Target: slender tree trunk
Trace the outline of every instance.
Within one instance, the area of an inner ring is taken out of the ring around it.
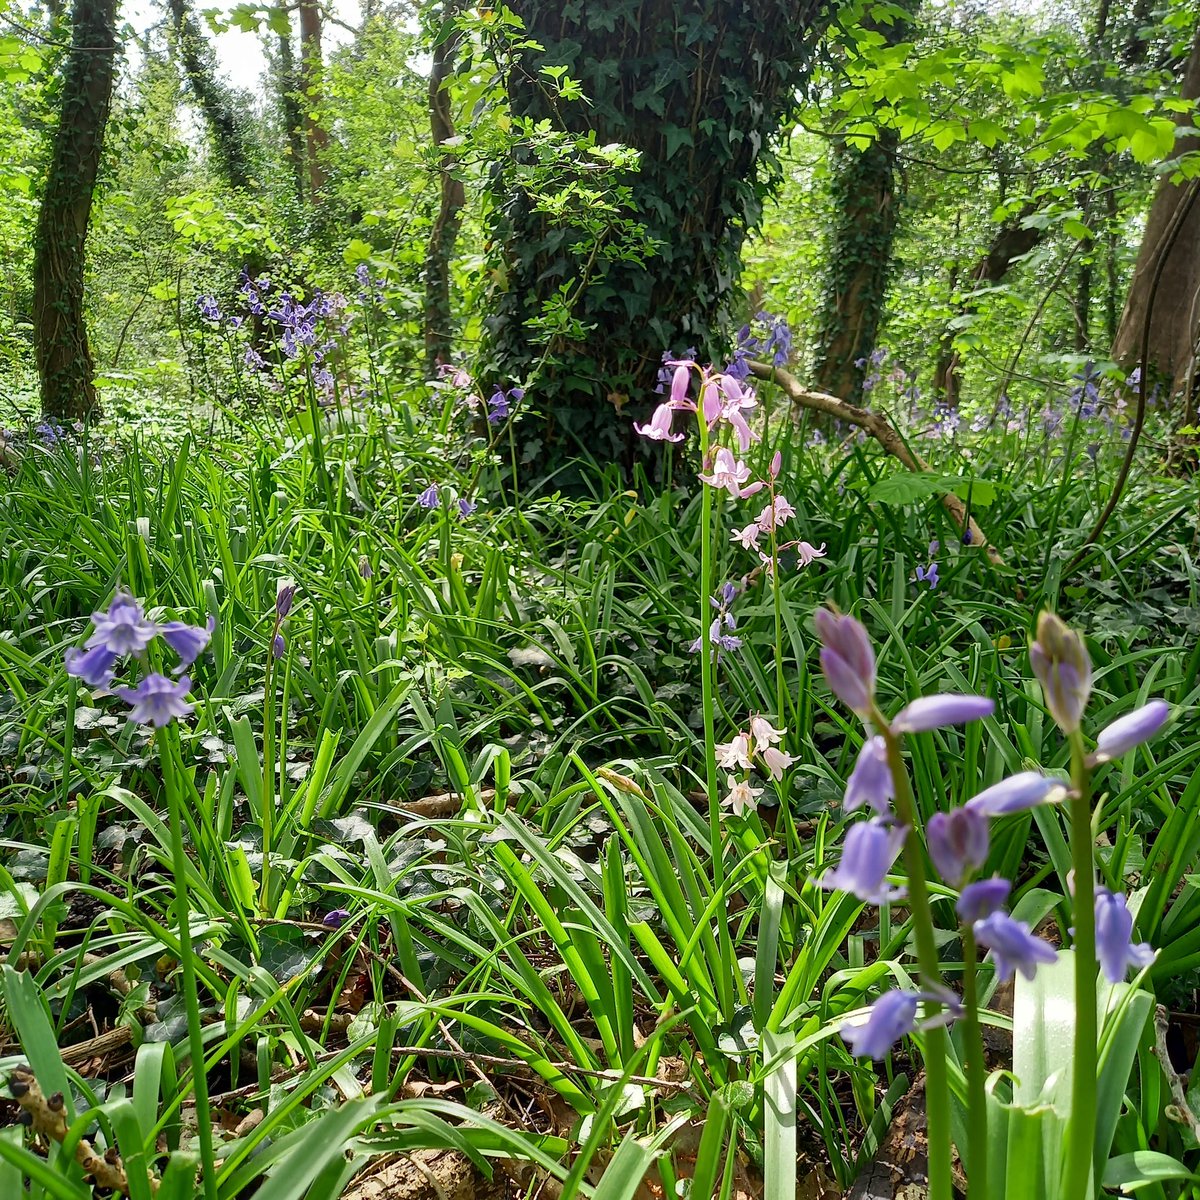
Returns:
[[[328,134],[320,122],[319,113],[322,91],[323,58],[321,45],[322,19],[319,0],[298,0],[301,52],[300,77],[303,102],[309,201],[314,205],[319,203],[323,192],[325,179],[322,155],[328,145]]]
[[[1022,223],[1032,210],[1027,210],[998,228],[987,251],[972,270],[970,277],[975,286],[973,291],[997,285],[1004,279],[1016,260],[1029,252],[1041,241],[1044,230],[1026,226]],[[943,349],[935,372],[934,391],[944,403],[955,406],[959,403],[961,386],[961,358],[953,346],[953,333],[948,330],[942,341]],[[975,300],[969,299],[959,307],[960,316],[975,312]]]
[[[1149,364],[1152,372],[1169,383],[1171,396],[1184,389],[1195,370],[1200,311],[1200,204],[1193,205],[1169,247],[1152,314],[1149,343]],[[1157,264],[1188,188],[1163,178],[1157,186],[1139,251],[1128,296],[1113,345],[1112,357],[1128,370],[1138,365],[1150,294]],[[1200,96],[1200,32],[1198,28],[1181,82],[1183,98],[1193,100]],[[1194,133],[1176,137],[1175,156],[1197,149],[1200,139]],[[1180,129],[1191,128],[1191,112],[1178,115]]]
[[[53,138],[49,170],[41,203],[35,241],[33,318],[35,354],[41,385],[43,412],[57,419],[85,419],[95,412],[97,403],[84,309],[86,240],[112,94],[116,51],[116,0],[76,0],[72,20],[72,45],[67,58],[62,85],[59,122]]]
[[[826,251],[827,274],[814,363],[814,379],[820,389],[856,402],[861,401],[865,364],[876,344],[891,272],[893,244],[899,215],[897,157],[899,138],[894,130],[884,128],[871,146],[860,150],[839,142],[833,150],[831,191],[835,213],[833,230]],[[881,34],[888,45],[899,45],[908,35],[920,0],[901,0],[909,15],[892,14],[889,24],[868,19],[865,26]]]
[[[597,147],[619,142],[642,153],[639,169],[626,177],[630,204],[617,217],[638,223],[657,244],[648,262],[605,256],[603,244],[546,214],[528,180],[537,163],[526,145],[496,165],[489,183],[495,197],[492,235],[503,255],[487,321],[485,368],[500,382],[523,382],[531,388],[523,434],[532,471],[541,476],[584,452],[601,462],[617,461],[630,470],[639,451],[631,423],[648,415],[663,352],[694,347],[704,357],[718,356],[721,337],[741,308],[740,249],[746,230],[758,222],[771,177],[768,143],[796,102],[831,8],[813,0],[644,0],[636,5],[564,4],[559,0],[509,0],[539,50],[524,49],[507,81],[514,116],[594,135]],[[530,325],[562,295],[572,297],[571,315],[590,328],[585,337],[540,342]],[[560,66],[580,82],[589,102],[561,102],[548,87],[542,68]]]
[[[227,90],[218,79],[210,50],[196,22],[187,0],[168,0],[180,58],[189,84],[207,124],[218,164],[228,183],[234,190],[249,191],[253,185],[251,175],[251,155]]]
[[[279,77],[278,81],[282,114],[286,130],[289,164],[293,172],[294,188],[297,201],[303,203],[305,190],[306,152],[304,134],[304,116],[299,100],[300,82],[292,42],[290,9],[286,5],[282,8],[286,15],[287,26],[278,30]]]
[[[425,301],[424,324],[427,375],[432,378],[439,365],[449,361],[452,353],[451,266],[465,200],[464,184],[454,173],[456,158],[451,154],[444,154],[439,161],[440,201],[427,249],[425,265]],[[460,36],[451,23],[455,6],[446,3],[443,10],[443,28],[434,47],[428,94],[431,130],[434,146],[441,146],[455,134],[450,92],[447,85],[452,75]]]

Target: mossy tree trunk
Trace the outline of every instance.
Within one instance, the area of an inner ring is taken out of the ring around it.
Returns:
[[[542,52],[528,50],[508,81],[513,114],[593,133],[598,147],[617,142],[641,152],[641,166],[629,176],[632,213],[658,245],[649,262],[590,261],[592,249],[540,212],[522,182],[520,157],[498,164],[492,180],[497,216],[493,233],[502,248],[503,266],[489,316],[485,365],[497,382],[528,381],[533,387],[529,400],[544,417],[539,428],[522,425],[522,453],[545,472],[583,451],[602,461],[632,466],[635,450],[630,421],[648,412],[663,350],[714,353],[740,304],[739,255],[745,232],[757,223],[777,165],[768,147],[804,82],[829,9],[817,0],[609,0],[512,0],[511,5]],[[526,379],[547,349],[529,335],[529,324],[564,284],[572,288],[584,283],[574,312],[593,331],[574,343],[558,338],[536,380]],[[565,67],[581,84],[589,102],[560,103],[541,83],[543,67]]]
[[[116,53],[116,0],[76,0],[72,18],[72,41],[64,69],[59,120],[54,134],[35,238],[33,320],[35,355],[40,379],[43,411],[47,416],[62,420],[86,419],[96,411],[97,401],[84,307],[86,241],[112,95]]]
[[[427,247],[425,263],[424,333],[427,377],[432,378],[439,366],[450,361],[452,348],[451,266],[465,202],[464,184],[454,171],[456,160],[452,154],[443,154],[439,161],[439,205]],[[428,100],[432,140],[435,147],[440,147],[456,134],[448,82],[453,74],[460,33],[453,27],[454,3],[442,5],[442,27],[434,44],[428,90]]]

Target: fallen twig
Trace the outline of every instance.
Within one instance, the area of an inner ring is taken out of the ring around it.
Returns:
[[[752,361],[749,366],[753,376],[776,383],[794,404],[830,415],[863,429],[904,466],[915,473],[931,472],[931,466],[907,445],[896,429],[883,415],[857,406],[830,394],[807,389],[787,371],[767,363]],[[941,498],[942,504],[963,533],[970,534],[969,544],[984,549],[992,562],[998,564],[1002,561],[999,551],[990,543],[960,497],[952,493],[945,493]]]

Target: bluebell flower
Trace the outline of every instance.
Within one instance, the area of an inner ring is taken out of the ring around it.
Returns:
[[[820,607],[814,614],[814,624],[822,646],[819,657],[823,673],[831,689],[844,704],[861,717],[868,717],[873,707],[876,673],[874,653],[865,627],[853,617]]]
[[[1097,747],[1090,759],[1094,766],[1112,760],[1159,734],[1169,717],[1170,709],[1166,702],[1155,699],[1109,724],[1097,735]]]
[[[956,905],[956,911],[961,921],[966,927],[971,928],[978,922],[1003,908],[1011,891],[1011,883],[1006,879],[995,877],[974,882],[963,889]]]
[[[65,667],[68,675],[81,679],[92,689],[107,689],[113,680],[117,655],[103,645],[98,645],[89,650],[82,650],[74,647],[67,650],[65,656]]]
[[[283,658],[286,652],[286,642],[282,633],[277,630],[274,635],[272,641],[272,654],[274,659],[278,660]]]
[[[1067,789],[1056,779],[1036,771],[1026,771],[1007,778],[979,793],[966,803],[966,807],[986,817],[999,817],[1023,811],[1044,803],[1057,803],[1067,796]]]
[[[460,497],[457,502],[458,512],[461,519],[466,519],[473,515],[478,506],[476,502],[468,499],[464,497]]]
[[[1044,611],[1038,618],[1036,638],[1031,642],[1029,651],[1031,665],[1042,687],[1047,707],[1062,731],[1069,734],[1079,729],[1083,712],[1090,695],[1092,680],[1091,663],[1081,636],[1069,628],[1054,614]]]
[[[179,657],[179,662],[173,673],[178,674],[192,665],[208,644],[215,629],[215,618],[210,615],[205,627],[196,627],[175,621],[166,623],[160,627],[161,636],[175,651]]]
[[[998,910],[976,922],[973,929],[976,940],[990,950],[989,957],[992,961],[999,981],[1007,981],[1018,971],[1028,980],[1033,980],[1038,966],[1056,962],[1056,952],[1047,942],[1033,935],[1028,925]]]
[[[964,881],[982,867],[987,858],[989,846],[988,819],[977,811],[962,806],[947,813],[939,812],[931,816],[926,827],[928,852],[935,868],[944,881],[954,887],[961,887]]]
[[[840,1027],[839,1032],[855,1056],[881,1059],[885,1057],[893,1045],[915,1029],[919,997],[917,993],[897,989],[885,993],[869,1007],[867,1019],[861,1023],[847,1022]]]
[[[277,580],[277,592],[275,604],[276,617],[280,621],[288,616],[292,608],[296,592],[296,584],[291,578],[285,577]]]
[[[440,492],[437,482],[430,484],[424,491],[420,493],[417,499],[418,505],[426,509],[432,509],[438,506],[440,499]]]
[[[114,693],[131,706],[128,719],[137,723],[162,727],[174,720],[188,716],[194,710],[194,705],[185,700],[191,689],[190,679],[185,675],[175,682],[160,674],[149,674],[134,688],[117,688]]]
[[[903,845],[906,829],[898,826],[890,826],[877,817],[866,821],[853,824],[846,833],[841,860],[836,868],[827,872],[818,882],[821,888],[848,892],[864,902],[878,904],[902,897],[905,889],[886,884],[885,879]]]
[[[924,582],[928,583],[931,590],[936,588],[939,582],[938,565],[936,561],[931,561],[927,567],[917,566],[916,571],[916,577],[918,581]]]
[[[984,697],[950,693],[920,697],[912,701],[901,710],[890,723],[896,733],[909,733],[929,731],[940,727],[960,725],[991,715],[995,707],[994,702]]]
[[[145,616],[141,603],[129,593],[118,592],[106,612],[94,613],[92,619],[94,630],[86,644],[89,649],[102,646],[116,656],[141,655],[159,631],[159,627]]]
[[[1151,946],[1145,943],[1132,944],[1133,917],[1127,906],[1126,897],[1122,894],[1116,895],[1100,886],[1095,893],[1095,930],[1097,954],[1106,979],[1114,984],[1124,980],[1130,966],[1141,969],[1153,963],[1155,954]]]
[[[846,813],[851,813],[866,804],[882,817],[890,812],[890,802],[894,799],[893,779],[887,762],[886,743],[881,736],[876,735],[867,739],[860,752],[854,768],[848,780],[842,807]]]
[[[197,305],[201,315],[205,320],[216,323],[222,319],[219,306],[214,296],[210,295],[205,295],[198,298]]]

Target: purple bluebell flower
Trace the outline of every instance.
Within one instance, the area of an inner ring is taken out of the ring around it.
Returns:
[[[887,762],[886,743],[881,736],[876,735],[867,739],[860,752],[854,768],[848,780],[842,808],[848,814],[867,804],[880,816],[888,815],[890,802],[894,798],[893,779]]]
[[[203,319],[215,323],[221,321],[221,315],[218,303],[213,295],[205,295],[198,298],[197,306]]]
[[[964,807],[955,809],[948,813],[939,812],[931,815],[926,828],[929,856],[942,879],[953,887],[961,887],[964,881],[982,867],[987,858],[989,845],[988,819],[977,811]]]
[[[936,588],[939,582],[938,565],[936,561],[931,561],[927,567],[917,566],[916,571],[916,577],[918,581],[927,582],[931,590]]]
[[[458,513],[460,518],[465,520],[474,514],[478,506],[476,502],[468,499],[464,497],[460,497],[457,502]]]
[[[1091,663],[1081,636],[1050,612],[1043,612],[1038,619],[1036,639],[1030,643],[1030,659],[1032,667],[1042,686],[1047,708],[1064,733],[1069,734],[1078,730],[1091,691],[1092,675]]]
[[[1054,803],[1066,798],[1067,790],[1059,780],[1036,771],[1026,771],[1007,778],[979,793],[966,803],[966,807],[986,817],[999,817],[1023,811],[1044,803]]]
[[[260,353],[251,346],[247,346],[244,355],[244,363],[249,368],[258,371],[262,371],[267,369],[267,363]]]
[[[937,728],[963,724],[989,716],[994,710],[994,702],[985,697],[954,694],[936,694],[915,699],[903,708],[891,722],[892,730],[898,733],[909,733],[929,731]]]
[[[1155,699],[1109,724],[1097,736],[1097,749],[1091,757],[1092,764],[1105,763],[1121,756],[1131,749],[1156,736],[1164,726],[1170,714],[1169,705],[1160,699]]]
[[[82,650],[74,647],[67,650],[65,656],[65,667],[68,675],[81,679],[92,689],[107,689],[115,676],[113,669],[118,656],[103,645],[99,645],[89,650]]]
[[[374,571],[368,556],[364,554],[358,558],[358,572],[361,578],[365,580],[369,580],[374,576]]]
[[[106,612],[93,613],[93,632],[86,644],[88,648],[102,646],[117,656],[142,654],[159,631],[158,625],[146,618],[141,603],[128,593],[118,592]]]
[[[1132,944],[1133,917],[1128,908],[1124,894],[1115,894],[1100,886],[1095,892],[1095,930],[1097,954],[1106,979],[1114,984],[1124,980],[1130,966],[1141,969],[1154,962],[1155,953],[1151,946],[1145,943]]]
[[[1002,912],[996,911],[976,922],[973,929],[976,940],[988,948],[999,982],[1008,981],[1017,970],[1028,980],[1034,979],[1038,965],[1056,962],[1056,952],[1047,942],[1033,935],[1028,925]]]
[[[994,877],[974,882],[963,889],[956,905],[956,912],[964,925],[970,928],[980,921],[1003,908],[1011,891],[1011,882],[1002,878]]]
[[[336,929],[341,927],[349,920],[351,915],[349,910],[341,909],[335,909],[325,914],[322,919],[322,924],[330,928]]]
[[[285,577],[278,580],[275,608],[277,620],[282,620],[288,616],[292,608],[296,592],[296,585],[294,580]]]
[[[438,506],[440,501],[440,492],[437,482],[431,484],[417,497],[417,502],[420,507],[427,509],[432,509]]]
[[[498,424],[509,416],[509,400],[505,393],[498,388],[488,401],[488,408],[487,421],[491,424]]]
[[[175,621],[164,624],[160,629],[161,635],[174,650],[179,657],[179,662],[173,673],[178,674],[192,665],[208,644],[215,629],[215,618],[210,614],[205,627],[196,627]]]
[[[272,652],[274,659],[278,660],[283,658],[286,652],[286,642],[282,633],[277,630],[274,635],[272,641]]]
[[[814,614],[814,624],[821,643],[820,659],[822,670],[831,689],[838,698],[861,717],[868,717],[873,707],[876,674],[874,654],[865,627],[853,617],[820,607]]]
[[[188,716],[195,707],[185,699],[191,690],[191,681],[186,675],[175,681],[157,673],[146,676],[135,688],[117,688],[114,693],[132,707],[128,719],[137,723],[162,727],[174,720]]]
[[[846,891],[865,903],[879,904],[902,897],[905,889],[886,884],[885,879],[902,847],[906,831],[904,827],[890,826],[877,817],[866,821],[853,824],[846,833],[841,860],[837,868],[827,872],[818,882],[823,889]]]
[[[969,523],[963,529],[961,540],[963,544],[968,546],[972,544],[974,536],[973,531]]]
[[[46,447],[54,446],[66,436],[66,429],[56,421],[48,420],[39,423],[35,428],[35,432]]]
[[[885,993],[870,1006],[866,1020],[861,1023],[845,1022],[838,1030],[855,1057],[884,1058],[894,1044],[914,1030],[920,996],[916,993],[897,989]]]

